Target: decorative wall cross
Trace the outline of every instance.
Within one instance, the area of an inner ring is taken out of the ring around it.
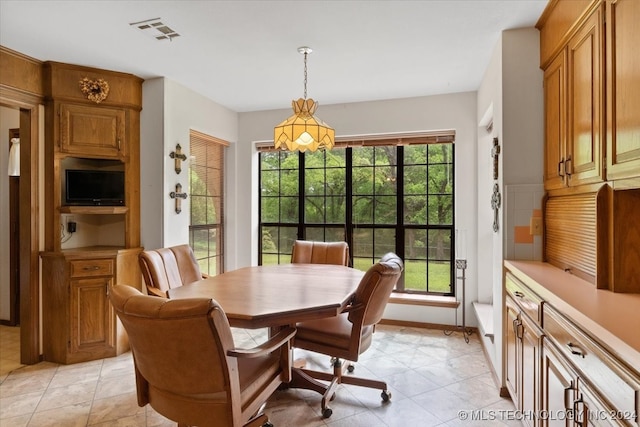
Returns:
[[[491,201],[491,205],[494,211],[493,231],[496,232],[499,230],[499,210],[501,203],[501,196],[498,183],[494,183],[492,196]]]
[[[493,178],[494,180],[498,179],[498,159],[500,152],[499,140],[496,136],[493,140],[493,147],[491,151],[491,155],[493,158]]]

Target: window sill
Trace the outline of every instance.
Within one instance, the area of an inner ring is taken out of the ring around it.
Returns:
[[[389,299],[389,303],[397,304],[412,305],[428,306],[450,308],[456,308],[459,306],[459,302],[452,296],[443,296],[423,295],[394,292]]]

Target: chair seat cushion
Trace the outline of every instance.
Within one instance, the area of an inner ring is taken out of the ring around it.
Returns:
[[[353,324],[348,319],[348,315],[345,313],[334,317],[298,323],[296,326],[297,330],[294,342],[295,347],[307,349],[313,351],[318,351],[314,344],[324,347],[329,347],[338,348],[345,351],[349,349],[351,344]],[[373,332],[373,326],[364,326],[361,335],[361,341],[365,341]]]

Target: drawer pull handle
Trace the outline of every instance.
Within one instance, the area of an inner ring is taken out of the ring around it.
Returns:
[[[584,352],[581,348],[570,342],[566,344],[568,345],[567,346],[573,355],[577,355],[582,357],[583,359],[585,356]]]
[[[523,298],[525,297],[524,293],[523,293],[519,291],[515,291],[514,294],[515,296],[519,298]]]
[[[100,267],[98,266],[86,266],[82,269],[85,271],[95,271],[100,269]]]

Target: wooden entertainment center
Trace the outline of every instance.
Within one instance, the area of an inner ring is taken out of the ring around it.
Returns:
[[[142,105],[142,80],[134,75],[53,62],[44,62],[43,69],[45,104],[45,250],[42,254],[43,348],[45,360],[60,363],[74,363],[118,355],[129,349],[128,342],[108,300],[108,295],[113,285],[124,284],[140,288],[141,278],[138,262],[140,246],[140,112]],[[120,171],[124,173],[124,205],[65,205],[65,169]],[[70,217],[78,227],[73,234],[66,229]]]

